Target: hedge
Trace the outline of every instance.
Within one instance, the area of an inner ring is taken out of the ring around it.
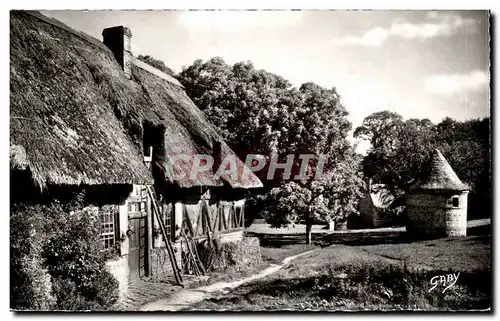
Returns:
[[[118,283],[106,268],[106,258],[110,255],[103,249],[100,239],[100,225],[98,208],[93,206],[84,208],[80,201],[64,204],[55,201],[48,205],[16,205],[11,209],[10,224],[11,274],[11,308],[17,310],[105,310],[115,302],[118,296]]]

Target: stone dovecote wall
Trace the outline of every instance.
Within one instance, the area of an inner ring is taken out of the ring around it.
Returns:
[[[420,192],[407,195],[407,231],[418,236],[435,236],[439,237],[456,236],[466,236],[467,222],[467,191],[461,192],[450,192],[442,193]],[[453,202],[453,198],[458,198],[458,206]]]

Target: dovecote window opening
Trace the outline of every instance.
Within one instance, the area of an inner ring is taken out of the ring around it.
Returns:
[[[456,195],[456,196],[451,197],[448,201],[448,206],[454,207],[457,208],[460,206],[459,196]]]

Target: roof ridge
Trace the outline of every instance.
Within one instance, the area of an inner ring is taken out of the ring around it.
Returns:
[[[64,30],[94,45],[111,53],[110,49],[101,41],[94,37],[90,35],[78,30],[73,28],[54,18],[49,17],[45,15],[38,11],[26,10],[18,10],[25,13],[40,20],[53,26]]]
[[[151,73],[160,78],[167,81],[172,84],[182,88],[183,89],[185,88],[177,79],[171,76],[155,67],[148,64],[134,56],[132,56],[132,60],[131,60],[134,65],[150,73]]]
[[[111,53],[112,53],[110,49],[101,41],[94,37],[86,33],[73,28],[54,18],[49,17],[45,15],[38,11],[24,10],[19,10],[26,13],[53,26],[64,30],[76,36],[85,41]],[[133,55],[132,56],[132,63],[137,66],[153,74],[158,77],[184,89],[184,86],[175,78],[169,75],[155,67],[148,64],[142,61]]]

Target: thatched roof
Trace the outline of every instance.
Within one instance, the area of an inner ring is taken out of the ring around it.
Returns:
[[[155,126],[165,126],[165,151],[167,156],[177,153],[211,154],[214,144],[220,141],[223,155],[234,155],[215,130],[203,117],[202,113],[189,98],[182,87],[175,79],[149,72],[136,61],[132,69],[133,79],[129,81],[110,51],[98,40],[68,27],[61,23],[37,13],[13,10],[11,14],[10,95],[10,120],[11,168],[29,168],[36,182],[42,187],[48,184],[75,184],[152,183],[152,176],[143,162],[143,124],[147,122]],[[188,180],[177,182],[181,187],[230,185],[243,188],[260,187],[261,183],[254,174],[235,181],[223,176],[222,181],[209,179],[192,182]],[[175,172],[188,170],[178,162]],[[242,170],[243,164],[238,158],[238,165]]]
[[[410,190],[426,190],[459,191],[468,190],[469,188],[466,184],[462,183],[452,168],[438,149],[435,149],[429,161],[424,166],[421,175],[417,180]]]

